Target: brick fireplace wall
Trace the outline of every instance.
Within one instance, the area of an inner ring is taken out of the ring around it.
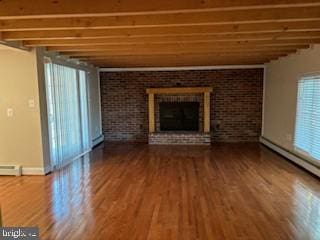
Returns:
[[[213,92],[211,96],[211,120],[212,142],[230,142],[257,141],[261,131],[262,113],[263,77],[263,69],[234,69],[230,70],[207,70],[143,72],[100,72],[101,84],[101,91],[102,113],[103,129],[106,140],[113,141],[135,141],[148,142],[148,103],[147,99],[146,88],[161,87],[205,87],[209,86],[213,87]]]

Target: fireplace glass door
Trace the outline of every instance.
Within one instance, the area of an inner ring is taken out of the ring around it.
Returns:
[[[199,131],[199,102],[159,102],[160,120],[160,131]]]

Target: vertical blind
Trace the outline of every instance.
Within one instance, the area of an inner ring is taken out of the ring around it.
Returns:
[[[296,121],[295,142],[294,142],[296,150],[316,160],[320,160],[320,75],[316,75],[318,76],[306,77],[299,80],[298,87],[297,110]]]
[[[88,103],[87,84],[86,72],[84,71],[52,63],[45,63],[45,72],[46,84],[47,100],[50,146],[51,164],[53,168],[60,168],[89,150],[90,146]]]

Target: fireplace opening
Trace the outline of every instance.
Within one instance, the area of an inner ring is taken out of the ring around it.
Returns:
[[[199,131],[199,102],[159,102],[160,122],[160,131]]]

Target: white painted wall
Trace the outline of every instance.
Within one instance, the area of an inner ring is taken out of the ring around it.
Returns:
[[[45,54],[42,49],[35,49],[29,52],[9,49],[0,51],[0,165],[20,165],[24,168],[32,169],[29,173],[41,174],[42,171],[50,166],[49,151],[48,124],[47,117],[44,68],[43,61]],[[81,68],[89,72],[89,87],[91,122],[91,129],[92,141],[102,135],[100,103],[100,89],[98,69],[91,66],[81,66]],[[78,67],[60,58],[60,64]],[[12,108],[14,112],[12,117],[7,116],[7,108]],[[29,100],[34,100],[34,107],[29,106]]]
[[[264,112],[263,132],[262,136],[288,151],[294,151],[293,142],[295,128],[295,124],[297,96],[297,87],[298,79],[303,75],[316,72],[320,72],[320,45],[316,45],[309,49],[301,50],[297,53],[266,64],[265,83]]]
[[[36,51],[28,52],[8,49],[0,51],[0,165],[21,165],[25,167],[36,168],[43,168],[43,152],[41,130],[39,92],[37,69]],[[13,109],[13,113],[12,117],[7,117],[7,108]],[[34,100],[34,107],[29,107],[29,100]]]

